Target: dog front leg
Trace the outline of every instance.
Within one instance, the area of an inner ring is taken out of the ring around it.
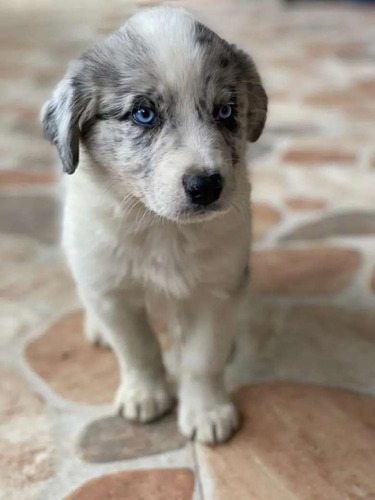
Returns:
[[[183,327],[179,392],[180,405],[179,410],[179,427],[182,433],[188,437],[207,444],[213,444],[226,441],[239,426],[239,419],[237,409],[231,401],[224,387],[224,369],[229,356],[236,328],[237,305],[232,299],[220,300],[214,300],[210,298],[195,305],[185,316]]]
[[[158,341],[150,328],[142,298],[132,291],[116,290],[98,295],[91,290],[81,290],[80,293],[88,314],[92,317],[108,339],[117,357],[120,371],[120,383],[115,400],[116,410],[127,419],[148,422],[169,410],[173,403],[173,399],[166,383],[164,369]]]

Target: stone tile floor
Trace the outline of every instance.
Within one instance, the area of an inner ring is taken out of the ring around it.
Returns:
[[[235,357],[228,369],[228,382],[243,413],[243,428],[231,442],[216,449],[185,443],[176,430],[174,415],[151,426],[133,426],[111,415],[111,400],[119,377],[111,351],[87,345],[82,336],[82,317],[72,282],[59,250],[59,186],[53,149],[42,140],[38,119],[39,108],[63,73],[67,62],[92,42],[116,28],[130,13],[157,2],[115,0],[86,2],[67,0],[63,2],[19,0],[1,3],[0,162],[0,292],[0,362],[0,499],[81,499],[246,500],[375,499],[375,203],[375,10],[349,5],[301,4],[289,10],[275,0],[188,0],[185,5],[228,38],[251,52],[258,63],[271,99],[267,132],[249,154],[253,188],[254,232],[253,291],[248,303],[252,311],[252,329],[239,337]]]

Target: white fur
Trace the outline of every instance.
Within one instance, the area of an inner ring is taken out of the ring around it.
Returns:
[[[63,243],[86,313],[86,334],[92,342],[111,345],[118,359],[121,381],[115,401],[117,410],[127,418],[146,422],[162,414],[172,406],[173,398],[165,379],[162,357],[158,343],[149,326],[147,315],[154,312],[165,315],[168,322],[168,331],[178,350],[179,426],[182,434],[205,443],[225,442],[239,425],[237,411],[225,390],[223,376],[246,293],[251,230],[249,205],[250,191],[245,162],[245,145],[249,127],[247,114],[250,101],[261,87],[259,83],[247,96],[244,88],[252,82],[238,82],[238,119],[242,125],[236,137],[237,164],[233,165],[233,151],[211,119],[198,119],[196,105],[201,97],[204,80],[203,49],[196,41],[194,18],[183,10],[161,8],[134,16],[126,25],[144,40],[152,54],[152,71],[159,70],[160,92],[167,88],[177,97],[174,102],[177,124],[159,149],[153,150],[151,175],[143,175],[143,157],[140,150],[136,161],[129,160],[130,147],[122,138],[123,130],[133,131],[134,124],[121,124],[117,120],[98,121],[94,132],[81,144],[79,165],[75,174],[67,178],[63,233]],[[191,168],[216,169],[225,181],[218,209],[197,215],[185,211],[190,207],[181,183],[182,175]],[[59,145],[53,113],[62,114],[63,105],[55,106],[53,100],[44,109],[44,124],[48,135]],[[60,154],[66,165],[66,171],[72,173],[76,169],[71,156],[60,146]],[[75,137],[65,124],[60,145],[74,144]],[[125,39],[121,31],[106,43],[117,50]],[[207,108],[213,107],[219,88],[205,96]],[[114,98],[108,90],[100,93],[103,104]],[[71,110],[71,94],[63,109]],[[75,125],[74,116],[69,121],[71,128]],[[114,144],[115,133],[122,139]],[[128,106],[126,95],[121,105]],[[64,85],[71,85],[68,77]],[[54,98],[60,98],[59,89]]]
[[[134,199],[130,198],[125,206],[108,191],[104,192],[101,184],[97,184],[95,174],[96,165],[83,158],[75,175],[68,178],[64,222],[64,246],[87,313],[97,326],[92,340],[103,343],[99,330],[113,347],[118,358],[121,374],[121,385],[116,396],[116,406],[128,418],[147,422],[167,410],[172,405],[172,398],[164,380],[164,372],[159,347],[147,323],[146,310],[162,309],[168,318],[170,332],[180,351],[180,398],[179,423],[182,433],[206,443],[226,440],[239,424],[237,414],[224,389],[223,372],[236,330],[237,310],[246,288],[236,289],[249,257],[250,221],[247,200],[239,204],[241,211],[232,210],[206,221],[188,224],[156,218]]]

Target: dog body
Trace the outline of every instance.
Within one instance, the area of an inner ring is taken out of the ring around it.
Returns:
[[[223,371],[237,326],[237,318],[247,290],[250,243],[249,185],[245,163],[246,140],[255,141],[261,133],[266,118],[267,100],[254,65],[246,55],[220,38],[182,9],[156,8],[133,17],[114,35],[75,62],[42,112],[45,133],[57,147],[66,173],[76,173],[66,179],[63,243],[86,313],[86,332],[91,341],[108,341],[116,353],[121,373],[121,383],[116,396],[116,408],[127,418],[146,422],[169,410],[173,401],[165,379],[160,349],[147,321],[147,311],[166,316],[170,337],[179,345],[179,426],[184,435],[208,443],[225,441],[238,426],[238,413],[224,390]]]

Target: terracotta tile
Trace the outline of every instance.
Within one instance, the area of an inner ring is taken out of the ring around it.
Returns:
[[[355,83],[355,87],[360,95],[361,95],[364,101],[367,101],[367,98],[375,97],[375,78],[368,78],[366,79],[360,80]]]
[[[28,496],[31,491],[36,495],[42,491],[45,486],[45,481],[53,475],[52,447],[50,433],[50,424],[46,414],[44,405],[39,396],[32,392],[26,383],[15,374],[2,367],[0,377],[0,487],[3,498],[32,498]]]
[[[353,100],[358,101],[360,98],[356,89],[348,88],[343,90],[341,89],[329,90],[315,93],[310,95],[305,98],[304,103],[311,105],[325,107],[340,107],[352,104]]]
[[[79,488],[66,497],[66,500],[144,500],[148,499],[157,500],[192,500],[194,485],[194,474],[190,469],[184,468],[167,468],[165,469],[141,470],[124,471],[109,475],[105,475],[87,482]]]
[[[325,146],[321,148],[317,147],[308,147],[304,148],[300,147],[292,148],[288,150],[283,154],[282,159],[285,162],[296,164],[319,164],[324,163],[351,164],[355,162],[356,158],[355,152],[347,151],[343,148],[329,148]]]
[[[22,185],[44,184],[48,184],[57,180],[52,175],[45,173],[29,172],[25,171],[13,170],[7,171],[0,171],[0,187],[4,187]]]
[[[327,499],[336,500],[375,497],[375,478],[372,472],[375,467],[375,457],[373,450],[375,443],[375,399],[347,391],[300,385],[274,383],[241,389],[236,396],[243,418],[243,429],[226,445],[214,449],[202,446],[197,447],[198,460],[206,476],[210,474],[211,498],[225,500],[229,498],[263,500]],[[203,479],[203,493],[205,493],[205,483]]]
[[[10,80],[10,81],[19,79],[18,78],[26,77],[26,72],[25,68],[18,64],[14,62],[8,62],[7,64],[3,65],[2,66],[2,78],[5,80]]]
[[[83,331],[83,312],[77,311],[62,318],[48,329],[46,333],[29,344],[26,350],[26,359],[34,370],[51,385],[54,390],[66,399],[77,402],[93,404],[111,403],[119,382],[117,364],[114,355],[110,349],[94,346],[85,338]],[[166,330],[165,321],[161,318],[153,318],[151,324],[163,349],[167,350],[170,346]],[[52,290],[48,290],[47,297],[52,300],[51,296]],[[85,366],[84,371],[81,366]]]
[[[41,377],[62,397],[72,401],[93,404],[111,403],[119,382],[117,366],[114,355],[110,350],[93,346],[84,338],[82,313],[76,312],[64,317],[56,323],[43,335],[31,343],[26,350],[26,357],[27,361],[37,374]]]
[[[360,102],[352,102],[343,107],[341,111],[344,115],[345,119],[350,119],[351,121],[354,119],[362,121],[374,123],[375,119],[375,106],[365,102],[364,103]]]
[[[52,197],[46,196],[23,195],[17,196],[8,196],[2,195],[0,199],[0,232],[7,234],[16,234],[28,236],[46,244],[52,244],[58,242],[59,228],[59,212],[57,203]]]
[[[322,200],[312,198],[302,197],[290,197],[286,199],[286,204],[288,208],[294,211],[302,211],[317,210],[322,209],[326,206],[326,202]]]
[[[113,416],[101,419],[93,422],[84,430],[79,443],[79,453],[82,458],[89,462],[108,462],[129,459],[151,455],[181,448],[185,444],[185,440],[179,432],[176,423],[176,418],[174,414],[169,414],[160,419],[155,422],[149,424],[139,425],[129,422],[119,416]]]
[[[257,202],[252,204],[253,228],[253,235],[256,240],[263,238],[273,226],[279,222],[280,216],[278,212],[273,208],[266,204]]]
[[[369,47],[364,43],[360,41],[351,41],[353,42],[344,43],[339,46],[335,52],[335,56],[341,59],[346,60],[365,61],[369,61],[373,60],[373,56]]]
[[[305,50],[310,57],[315,57],[320,58],[333,55],[336,48],[335,42],[329,41],[330,40],[324,41],[315,40],[307,43],[303,46]]]
[[[115,391],[119,384],[117,365],[114,354],[108,349],[94,346],[85,338],[83,331],[83,312],[77,311],[62,318],[57,322],[44,334],[29,344],[26,350],[26,358],[33,369],[63,397],[73,401],[92,404],[102,404],[112,402]],[[163,349],[167,350],[170,345],[165,322],[162,318],[152,318],[151,324]],[[52,289],[47,289],[46,296],[52,301]],[[62,284],[60,279],[56,279],[58,283]],[[96,382],[94,387],[92,383],[94,379]],[[86,370],[81,370],[84,365]]]
[[[336,236],[345,236],[352,235],[360,236],[373,235],[375,232],[375,213],[368,211],[364,212],[358,211],[353,211],[325,217],[319,220],[307,223],[299,227],[282,237],[281,240],[285,241],[300,240],[314,240],[328,238]]]
[[[375,368],[373,354],[375,346],[375,316],[371,310],[332,306],[328,301],[326,305],[296,305],[290,308],[281,305],[277,307],[264,304],[257,304],[253,312],[253,317],[245,346],[255,344],[251,361],[253,377],[257,380],[287,380],[313,383],[359,390],[369,392],[373,390],[373,382],[375,375]],[[249,360],[245,359],[242,380],[250,380],[245,376],[249,370]]]
[[[253,289],[260,294],[305,296],[314,295],[327,295],[339,292],[351,283],[360,264],[360,257],[357,252],[347,249],[328,247],[316,247],[305,249],[269,250],[254,252],[252,256],[252,279]]]

